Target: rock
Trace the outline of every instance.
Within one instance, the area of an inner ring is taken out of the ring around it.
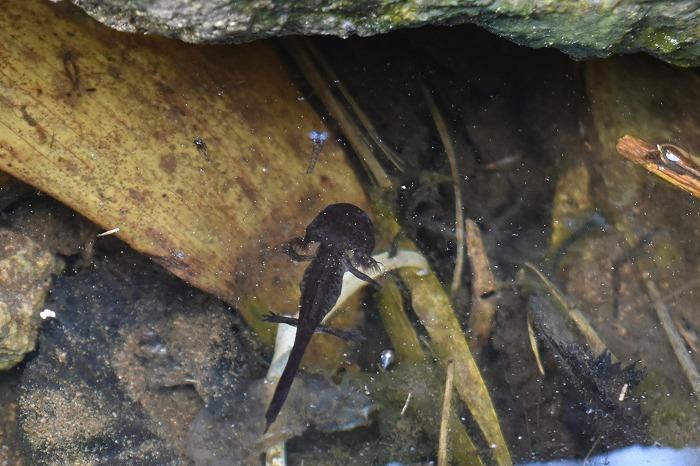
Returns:
[[[61,257],[67,257],[80,255],[87,259],[92,253],[92,247],[98,231],[97,227],[84,217],[62,204],[47,196],[42,195],[30,196],[17,202],[6,212],[0,213],[0,218],[5,219],[11,223],[13,229],[30,238],[42,247]]]
[[[31,187],[3,172],[0,172],[0,210],[3,210],[14,202],[23,195],[31,191]]]
[[[56,318],[47,321],[41,333],[37,355],[27,364],[21,378],[19,409],[20,437],[32,464],[182,464],[188,462],[184,451],[190,424],[207,403],[223,403],[238,396],[238,391],[247,385],[247,377],[262,377],[262,359],[252,357],[260,351],[237,317],[219,300],[193,289],[141,256],[128,250],[95,257],[94,264],[73,275],[66,274],[56,280],[47,306],[56,312]]]
[[[60,270],[62,264],[51,253],[23,234],[7,229],[0,229],[0,369],[8,369],[20,362],[28,352],[34,350],[39,325],[41,320],[39,314],[43,308],[44,302],[50,286],[52,275]]]
[[[241,464],[258,464],[253,461],[275,442],[284,441],[300,436],[313,427],[316,431],[325,433],[349,431],[370,425],[370,415],[376,408],[367,394],[355,383],[342,383],[337,385],[325,378],[301,373],[295,380],[279,419],[271,429],[272,437],[264,437],[260,435],[264,427],[264,414],[268,401],[265,396],[264,380],[254,381],[237,397],[212,403],[200,412],[192,423],[187,446],[188,457],[198,464],[218,465]]]
[[[167,2],[152,0],[71,0],[101,22],[122,31],[158,34],[175,37],[188,42],[242,42],[260,38],[296,34],[327,34],[345,37],[355,34],[365,36],[388,32],[395,28],[473,23],[518,43],[533,47],[556,47],[577,59],[643,51],[678,65],[691,66],[700,64],[700,5],[693,2],[623,0],[616,2],[590,2],[538,0],[527,2],[498,1],[486,2],[472,0],[461,2],[397,2],[390,0],[350,3],[339,0],[282,2],[232,2],[225,0],[182,0]]]

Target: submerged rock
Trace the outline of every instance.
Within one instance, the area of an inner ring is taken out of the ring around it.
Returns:
[[[144,258],[128,252],[95,258],[94,265],[72,276],[63,276],[57,280],[47,304],[57,315],[47,323],[41,333],[38,354],[27,365],[21,379],[19,411],[20,435],[33,464],[166,464],[187,462],[184,449],[190,425],[205,404],[220,399],[233,399],[246,377],[260,377],[263,363],[248,359],[256,352],[236,317],[223,303],[188,286]]]
[[[259,38],[297,34],[327,34],[347,37],[354,34],[366,36],[387,32],[397,28],[430,25],[476,24],[513,41],[532,47],[556,47],[575,58],[604,57],[615,53],[646,52],[676,64],[690,66],[700,64],[700,6],[692,2],[624,0],[616,2],[591,2],[538,0],[527,2],[498,1],[486,2],[472,0],[461,2],[396,2],[392,0],[346,2],[338,0],[281,2],[244,2],[189,0],[165,2],[153,0],[72,0],[100,22],[122,31],[152,33],[175,37],[188,42],[250,41]]]
[[[258,464],[256,458],[274,444],[302,435],[313,427],[315,431],[325,433],[349,431],[370,425],[370,415],[375,409],[370,396],[363,392],[356,384],[344,383],[337,385],[322,377],[300,374],[295,380],[279,419],[272,428],[269,436],[262,437],[264,426],[264,413],[268,402],[263,380],[254,381],[236,397],[209,404],[206,408],[201,410],[191,426],[187,446],[189,458],[202,465]]]
[[[38,330],[41,320],[40,315],[51,281],[52,275],[60,269],[60,261],[50,252],[25,235],[8,229],[0,229],[0,370],[11,368],[22,360],[26,354],[34,349]]]

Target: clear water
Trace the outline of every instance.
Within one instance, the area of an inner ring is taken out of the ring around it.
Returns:
[[[91,256],[72,250],[84,248],[77,217],[57,202],[29,190],[3,207],[3,222],[42,241],[61,236],[47,228],[43,219],[56,219],[74,249],[58,251],[68,268],[53,284],[47,305],[56,315],[41,326],[39,349],[15,370],[1,375],[0,464],[62,463],[115,464],[261,464],[275,452],[292,465],[435,465],[447,438],[448,464],[506,464],[509,456],[519,465],[700,465],[700,394],[696,390],[700,339],[700,200],[623,158],[615,150],[618,139],[629,133],[652,144],[673,143],[691,155],[700,153],[700,103],[698,69],[677,69],[641,55],[577,63],[555,50],[527,50],[472,26],[401,31],[379,37],[346,40],[315,38],[305,44],[284,39],[272,45],[298,94],[294,102],[308,102],[328,126],[307,129],[291,115],[284,135],[297,135],[305,159],[300,174],[284,174],[295,182],[320,176],[343,152],[367,198],[346,199],[362,205],[372,215],[383,270],[362,270],[379,280],[379,290],[366,288],[351,295],[328,325],[353,332],[317,336],[271,436],[260,435],[271,384],[263,379],[283,370],[279,348],[294,341],[294,328],[280,324],[274,354],[272,328],[263,333],[244,299],[227,303],[183,283],[114,238],[99,239]],[[312,55],[325,86],[350,118],[340,118],[294,52],[301,45]],[[308,225],[319,212],[308,209],[308,199],[288,199],[282,207]],[[197,136],[193,145],[207,164],[216,156],[216,144]],[[170,272],[189,256],[175,248],[171,258],[156,258]],[[359,161],[364,151],[358,141],[370,148],[377,164]],[[273,233],[263,227],[257,240],[263,244]],[[291,238],[304,232],[279,224]],[[346,273],[343,290],[347,293],[353,279]],[[300,274],[307,264],[286,264]],[[212,49],[202,45],[202,61]]]

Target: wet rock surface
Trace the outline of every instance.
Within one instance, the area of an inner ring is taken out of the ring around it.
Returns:
[[[265,392],[262,380],[253,381],[236,397],[228,400],[220,399],[201,410],[192,424],[187,444],[188,457],[194,460],[197,465],[261,464],[256,459],[276,442],[284,441],[297,437],[308,439],[307,430],[312,434],[352,431],[357,428],[370,426],[370,415],[375,408],[370,397],[355,384],[335,384],[323,377],[301,374],[294,381],[290,394],[278,419],[271,429],[271,436],[261,437],[264,426],[262,413],[266,410],[268,400],[261,395]],[[326,460],[321,464],[344,464]]]
[[[241,389],[243,376],[262,375],[262,359],[249,358],[255,353],[254,344],[231,311],[219,301],[191,288],[142,257],[129,251],[97,256],[93,265],[72,276],[63,276],[56,281],[47,304],[57,315],[47,322],[41,334],[38,353],[26,366],[21,378],[19,410],[20,436],[32,464],[180,464],[188,462],[184,448],[191,423],[206,403],[224,403]]]
[[[12,229],[29,237],[43,248],[48,250],[60,257],[68,258],[74,256],[80,256],[84,262],[89,262],[97,233],[100,231],[98,227],[87,219],[64,205],[47,196],[39,194],[26,197],[12,205],[8,211],[0,214],[0,219],[10,225]]]
[[[189,42],[249,41],[260,38],[297,34],[320,34],[347,37],[354,34],[365,36],[388,32],[396,28],[435,25],[476,24],[511,40],[532,47],[556,47],[576,58],[609,56],[614,53],[645,51],[670,62],[688,66],[700,64],[700,32],[696,26],[700,16],[700,6],[691,2],[625,0],[612,3],[539,0],[528,2],[495,1],[435,2],[398,2],[387,0],[367,2],[345,2],[336,0],[280,2],[242,2],[194,0],[182,0],[167,2],[151,0],[72,0],[100,22],[122,31],[150,33],[176,37]]]
[[[24,234],[8,229],[0,228],[0,369],[8,369],[20,362],[26,354],[34,349],[38,330],[41,319],[39,315],[43,308],[45,298],[52,280],[52,275],[60,270],[61,264],[50,251],[44,248]]]

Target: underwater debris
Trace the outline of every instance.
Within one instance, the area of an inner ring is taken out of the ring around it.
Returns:
[[[253,381],[229,400],[222,399],[203,408],[192,422],[187,441],[187,455],[199,464],[255,464],[261,453],[275,451],[284,456],[284,449],[272,449],[271,444],[284,445],[284,441],[300,436],[311,428],[326,433],[349,431],[370,425],[370,417],[376,408],[369,396],[365,394],[362,388],[345,380],[338,385],[323,377],[301,374],[296,377],[280,418],[284,420],[271,436],[260,437],[260,431],[263,426],[263,414],[267,400],[264,380]]]
[[[627,159],[641,166],[653,174],[696,197],[700,198],[700,165],[696,161],[697,157],[690,154],[684,149],[672,144],[660,144],[654,145],[648,142],[630,135],[625,135],[617,142],[617,152]]]
[[[486,252],[479,227],[472,219],[466,219],[465,224],[467,254],[472,272],[472,303],[469,321],[469,326],[472,332],[470,345],[475,352],[482,349],[489,339],[493,330],[496,305],[491,299],[497,291],[496,280],[492,271],[492,265]]]
[[[438,456],[437,462],[439,466],[447,466],[449,463],[448,431],[452,414],[451,409],[453,387],[454,369],[454,364],[452,360],[447,364],[446,375],[442,406],[439,439]]]
[[[612,353],[606,349],[596,357],[588,347],[563,341],[553,333],[541,319],[534,318],[534,323],[538,334],[555,356],[558,366],[566,382],[562,395],[561,414],[563,421],[572,432],[576,432],[579,441],[605,450],[623,445],[648,443],[645,423],[641,418],[638,399],[633,395],[634,389],[642,382],[646,370],[635,361],[623,367],[621,362],[613,362]]]
[[[426,100],[449,162],[454,193],[455,211],[455,231],[456,241],[455,247],[456,251],[455,262],[450,289],[452,295],[460,288],[462,281],[462,273],[464,264],[465,232],[463,227],[464,223],[464,214],[462,198],[461,181],[457,159],[457,155],[444,118],[437,106],[431,93],[424,85],[423,89]]]
[[[194,138],[193,143],[202,157],[203,157],[206,162],[211,162],[210,156],[209,155],[208,148],[204,140],[199,136],[198,136]]]

